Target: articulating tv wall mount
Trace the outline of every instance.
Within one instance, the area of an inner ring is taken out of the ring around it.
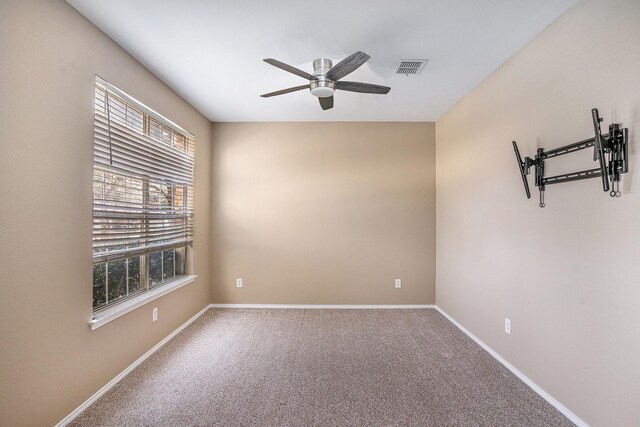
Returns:
[[[546,151],[542,148],[538,148],[535,159],[528,157],[522,160],[516,141],[512,142],[527,198],[531,198],[527,177],[530,168],[535,166],[535,185],[539,188],[540,198],[539,207],[544,208],[544,194],[546,185],[555,184],[579,180],[601,177],[602,181],[603,191],[608,192],[611,187],[610,197],[618,197],[622,194],[619,189],[620,174],[628,172],[628,128],[620,128],[619,124],[612,123],[609,127],[609,133],[602,135],[600,127],[601,119],[597,109],[593,108],[592,113],[593,124],[595,136],[591,138],[551,150]],[[544,177],[544,164],[545,160],[585,149],[594,146],[593,161],[599,161],[599,168],[586,170],[549,177]]]

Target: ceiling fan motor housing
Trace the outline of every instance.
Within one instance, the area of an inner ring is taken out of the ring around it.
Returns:
[[[313,95],[320,98],[330,97],[333,96],[335,89],[335,83],[332,81],[325,78],[326,73],[331,69],[333,65],[331,59],[320,58],[313,61],[314,72],[314,76],[316,76],[318,80],[312,80],[310,83],[310,90]]]

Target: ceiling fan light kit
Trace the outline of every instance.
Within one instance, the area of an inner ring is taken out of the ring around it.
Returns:
[[[335,89],[335,82],[326,79],[325,75],[333,66],[331,59],[320,58],[313,61],[314,75],[317,79],[310,82],[310,90],[312,94],[317,97],[322,98],[333,96]]]
[[[261,95],[265,98],[293,92],[305,89],[309,89],[312,95],[318,97],[322,109],[327,110],[333,108],[333,96],[336,90],[342,90],[354,92],[376,94],[386,94],[390,91],[390,87],[358,82],[338,81],[342,78],[354,71],[366,62],[371,57],[363,52],[358,51],[338,63],[334,67],[331,60],[326,58],[319,58],[313,61],[314,71],[312,75],[294,67],[271,58],[263,59],[269,64],[309,80],[309,84],[289,88]]]

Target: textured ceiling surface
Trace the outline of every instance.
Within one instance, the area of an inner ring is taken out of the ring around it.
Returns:
[[[434,121],[576,2],[578,0],[406,0],[400,1],[378,0],[313,2],[305,0],[236,1],[66,0],[74,7],[212,121]],[[338,91],[335,96],[335,106],[332,110],[322,111],[317,99],[305,90],[271,98],[260,98],[260,94],[306,83],[304,79],[264,63],[261,59],[271,57],[312,73],[312,60],[321,57],[331,58],[335,63],[359,49],[372,57],[367,63],[344,79],[386,85],[392,88],[388,95],[373,95]],[[421,74],[410,77],[394,74],[400,59],[429,59]]]

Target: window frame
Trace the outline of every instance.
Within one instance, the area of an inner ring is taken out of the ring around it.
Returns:
[[[165,248],[160,244],[157,250],[147,244],[145,252],[122,258],[111,259],[107,256],[115,252],[105,252],[106,260],[95,261],[96,254],[94,245],[92,266],[94,270],[98,266],[104,266],[104,304],[96,307],[94,295],[95,273],[92,282],[92,316],[89,322],[91,331],[153,300],[194,281],[197,277],[193,271],[193,237],[181,247],[169,242]],[[171,187],[171,201],[167,206],[166,213],[176,209],[183,213],[192,212],[184,215],[184,228],[188,230],[187,221],[193,226],[193,213],[194,205],[193,196],[195,173],[195,136],[96,75],[95,77],[96,97],[94,103],[94,122],[98,116],[98,85],[104,90],[104,109],[102,113],[110,124],[110,113],[109,96],[115,95],[119,102],[124,104],[124,125],[133,133],[140,133],[152,140],[169,146],[179,151],[177,144],[184,143],[184,153],[191,155],[191,165],[192,180],[187,183],[174,182],[169,178],[153,178],[141,176],[142,202],[142,215],[147,216],[151,207],[150,186],[154,185]],[[125,261],[125,275],[126,293],[115,298],[114,302],[109,301],[109,263]],[[95,219],[95,197],[96,170],[102,170],[105,174],[118,175],[126,180],[139,178],[120,171],[109,170],[95,160],[96,140],[94,135],[94,148],[92,210]],[[139,258],[139,281],[138,288],[131,292],[129,288],[130,263],[133,258]],[[150,256],[160,253],[160,281],[153,282],[151,276]],[[173,277],[164,278],[165,256],[166,251],[173,251]],[[140,233],[145,236],[151,234],[149,218],[141,220]],[[129,121],[133,121],[133,116],[140,113],[142,117],[142,131],[136,126],[128,125]],[[178,192],[182,193],[181,205],[176,205]],[[181,274],[177,276],[179,260]],[[166,219],[160,219],[160,223],[164,223]],[[160,200],[160,213],[163,205]],[[109,142],[111,128],[109,123]],[[152,136],[152,131],[159,135]],[[168,134],[168,141],[163,137]],[[129,109],[136,112],[130,114]]]
[[[177,289],[194,282],[198,276],[193,274],[185,274],[161,286],[156,287],[136,295],[116,304],[107,307],[94,313],[89,323],[91,330],[94,330],[134,310],[154,300],[170,293]]]

